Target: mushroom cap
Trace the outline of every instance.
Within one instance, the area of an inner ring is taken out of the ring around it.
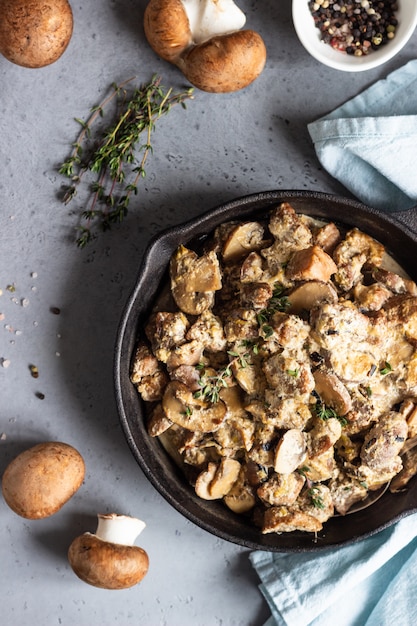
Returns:
[[[2,490],[5,501],[14,512],[27,519],[39,519],[47,517],[57,512],[74,494],[79,488],[84,480],[85,472],[84,460],[76,449],[66,443],[58,442],[43,442],[19,454],[7,467],[2,478]]]
[[[137,546],[128,546],[104,541],[91,533],[84,533],[72,542],[68,551],[68,559],[75,574],[86,583],[99,588],[116,590],[132,587],[141,581],[147,573],[149,565],[149,559],[146,551]]]
[[[144,17],[144,27],[145,35],[152,49],[163,59],[174,63],[178,57],[192,42],[192,36],[188,17],[181,0],[150,0],[145,10]]]
[[[73,29],[73,14],[68,0],[14,0],[0,0],[0,51],[2,55],[12,62],[18,65],[31,68],[38,68],[54,63],[63,53],[71,40]]]
[[[264,68],[266,61],[266,48],[263,40],[259,34],[251,30],[240,30],[228,34],[215,36],[207,41],[188,49],[176,63],[190,83],[202,90],[208,92],[223,93],[235,91],[245,88],[259,76]]]

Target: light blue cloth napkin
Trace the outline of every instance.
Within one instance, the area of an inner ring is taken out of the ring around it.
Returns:
[[[375,208],[390,212],[408,209],[417,205],[417,60],[412,60],[329,114],[308,125],[308,130],[313,141],[318,159],[326,170],[362,202]]]
[[[317,553],[276,553],[257,551],[250,553],[250,559],[261,580],[260,588],[273,614],[264,626],[415,626],[417,622],[417,513],[404,518],[392,526],[364,540],[338,548],[326,549]]]

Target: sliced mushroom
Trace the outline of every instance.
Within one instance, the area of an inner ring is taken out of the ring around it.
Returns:
[[[167,418],[176,424],[191,431],[212,432],[218,429],[225,418],[226,412],[226,405],[220,400],[215,403],[208,403],[200,399],[196,398],[194,393],[182,383],[178,381],[172,381],[167,386],[162,401],[162,406]]]
[[[289,313],[298,314],[303,311],[309,311],[316,306],[319,306],[323,303],[327,302],[332,303],[336,303],[338,299],[337,292],[331,283],[325,282],[318,280],[310,280],[294,288],[287,296],[290,306],[286,312]]]
[[[286,277],[291,280],[301,281],[302,280],[316,280],[328,282],[333,274],[337,271],[337,267],[332,258],[319,246],[314,245],[304,249],[295,251],[292,256],[286,268]]]
[[[209,487],[209,491],[212,497],[216,498],[221,498],[228,494],[230,490],[237,480],[240,472],[241,466],[239,461],[229,458],[224,458],[221,462],[213,478]]]
[[[148,420],[147,425],[147,430],[150,436],[155,437],[159,436],[168,429],[172,426],[172,422],[166,416],[160,403],[154,409],[151,414]]]
[[[263,243],[264,229],[260,223],[256,222],[246,222],[235,227],[230,233],[223,247],[222,254],[224,262],[233,262],[254,251],[259,250]]]
[[[306,439],[305,434],[303,431],[296,429],[290,429],[284,433],[277,445],[275,451],[274,468],[277,473],[288,474],[293,472],[302,464],[306,457]]]
[[[324,404],[334,409],[339,416],[345,416],[352,408],[352,400],[348,390],[335,373],[330,370],[324,368],[320,368],[313,372],[313,376],[315,381],[315,389]]]
[[[234,513],[241,514],[248,512],[256,505],[256,499],[253,493],[253,491],[249,484],[245,482],[242,483],[238,480],[229,492],[224,498],[224,502],[228,508],[232,510]]]
[[[199,257],[194,251],[188,249],[184,246],[180,246],[172,258],[170,264],[171,286],[172,294],[177,305],[183,312],[194,315],[198,315],[212,307],[214,303],[214,297],[215,291],[221,289],[222,284],[219,263],[215,252],[211,251],[204,255]]]
[[[209,500],[220,499],[227,495],[237,480],[240,472],[241,466],[239,462],[233,459],[223,458],[219,465],[213,462],[209,463],[206,470],[200,473],[196,481],[195,490],[198,496],[204,499]]]

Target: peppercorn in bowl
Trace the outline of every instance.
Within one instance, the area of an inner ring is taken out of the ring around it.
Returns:
[[[230,202],[154,238],[145,254],[136,285],[124,311],[118,333],[115,357],[115,388],[121,424],[134,457],[151,483],[174,508],[200,527],[221,538],[250,548],[280,551],[314,550],[347,543],[370,535],[417,510],[417,448],[412,448],[417,435],[417,353],[413,336],[417,338],[416,231],[412,221],[406,225],[352,200],[313,192],[281,191],[260,193]]]
[[[350,72],[358,72],[375,68],[391,59],[407,44],[417,25],[417,0],[292,0],[292,11],[294,27],[301,43],[314,58],[325,65],[338,70]]]

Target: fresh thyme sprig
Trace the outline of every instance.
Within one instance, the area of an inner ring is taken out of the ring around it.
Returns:
[[[249,352],[239,353],[235,351],[229,350],[228,355],[233,357],[229,363],[212,375],[205,373],[205,364],[197,364],[197,369],[201,371],[199,382],[200,389],[194,393],[194,397],[206,400],[213,404],[217,403],[220,398],[220,393],[222,389],[228,387],[228,381],[233,375],[233,366],[236,365],[240,368],[246,368],[249,364],[247,359],[251,356]],[[253,353],[257,354],[257,346],[253,346]]]
[[[58,170],[61,174],[71,179],[71,183],[66,189],[63,200],[66,205],[76,197],[79,185],[88,171],[96,175],[96,179],[89,186],[91,196],[87,209],[83,209],[80,216],[79,235],[76,241],[79,247],[83,247],[97,235],[97,230],[108,230],[112,224],[122,222],[126,216],[132,194],[137,194],[139,181],[146,176],[145,165],[148,157],[153,151],[151,136],[157,120],[170,111],[173,105],[179,104],[185,109],[185,101],[193,97],[193,88],[177,93],[170,87],[167,91],[162,87],[160,77],[154,75],[150,82],[128,92],[133,77],[118,85],[112,84],[113,90],[99,105],[91,109],[89,118],[85,121],[76,119],[82,128],[69,157]],[[97,137],[92,137],[92,129],[98,119],[104,116],[105,109],[115,98],[117,107],[116,120]]]
[[[312,486],[308,491],[309,497],[310,495],[311,502],[313,506],[322,510],[326,507],[325,506],[319,487]]]
[[[337,418],[343,427],[347,425],[347,421],[344,417],[339,415],[336,410],[331,407],[327,406],[318,399],[313,408],[314,411],[318,418],[326,421],[331,418]]]
[[[273,292],[266,308],[258,312],[257,317],[257,321],[266,338],[269,338],[273,333],[273,328],[268,324],[275,312],[284,312],[289,308],[290,304],[287,296],[283,295],[285,288],[280,283],[276,283],[274,286]]]

